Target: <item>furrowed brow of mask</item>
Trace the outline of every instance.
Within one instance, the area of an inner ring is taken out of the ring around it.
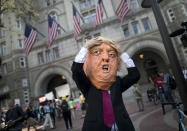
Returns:
[[[101,48],[99,48],[95,47],[97,48],[93,48],[90,50],[90,54],[96,55],[100,55],[103,51],[103,49]],[[107,49],[107,51],[109,54],[109,56],[114,57],[118,56],[117,55],[117,54],[115,49],[111,48],[112,49]]]
[[[93,47],[90,51],[90,54],[97,55],[101,54],[101,53],[103,49],[97,47]]]

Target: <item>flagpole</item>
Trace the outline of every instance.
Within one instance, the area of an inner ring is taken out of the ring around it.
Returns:
[[[64,28],[54,20],[61,29],[65,32],[66,32]]]
[[[40,32],[34,27],[32,25],[28,24],[30,26],[43,37],[45,38],[45,35],[44,35]]]
[[[54,19],[49,15],[50,16],[52,20],[54,20],[59,27],[65,32],[67,31]]]
[[[44,35],[40,32],[34,27],[30,26],[43,37],[45,38],[45,35]]]
[[[103,0],[102,2],[103,8],[106,15],[106,18],[108,18],[105,8],[104,3],[103,5]]]
[[[76,7],[71,0],[71,2],[72,4],[75,8],[78,14],[83,22],[84,23],[85,23],[83,18],[81,14],[79,12]]]

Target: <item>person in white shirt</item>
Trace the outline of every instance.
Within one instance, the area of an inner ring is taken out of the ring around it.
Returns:
[[[50,126],[51,129],[55,129],[54,128],[50,114],[50,102],[46,102],[48,103],[44,106],[45,118],[44,125],[43,126],[43,130],[45,130],[48,122],[49,122]]]

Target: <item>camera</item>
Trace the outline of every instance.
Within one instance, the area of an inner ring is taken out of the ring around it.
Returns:
[[[168,36],[173,37],[175,37],[181,35],[182,35],[181,38],[180,37],[182,43],[184,47],[187,47],[187,21],[185,21],[181,23],[181,26],[184,28],[181,28],[173,32]]]

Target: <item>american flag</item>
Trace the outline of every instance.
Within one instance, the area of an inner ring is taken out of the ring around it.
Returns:
[[[95,24],[94,22],[95,27],[100,24],[102,24],[103,20],[103,5],[102,0],[98,0],[98,3],[96,13],[96,17]]]
[[[122,22],[124,18],[130,10],[130,0],[121,0],[121,1],[116,11],[116,15],[120,18],[121,22]]]
[[[24,49],[26,53],[27,57],[28,56],[32,48],[36,41],[37,33],[32,27],[26,24],[25,26],[24,41]]]
[[[58,34],[58,30],[57,32],[58,26],[58,25],[48,14],[48,45],[51,46],[53,41],[56,37]]]
[[[80,21],[80,17],[74,5],[72,5],[73,7],[73,13],[74,27],[74,37],[77,37],[80,32],[81,32]]]

